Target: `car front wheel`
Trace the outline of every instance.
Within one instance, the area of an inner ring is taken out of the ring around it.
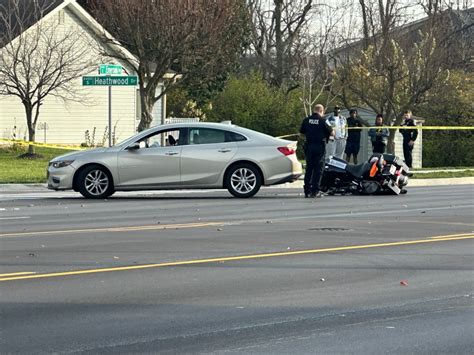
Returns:
[[[239,164],[232,167],[231,168],[226,175],[226,186],[228,190],[233,196],[241,198],[246,198],[254,196],[258,192],[260,188],[262,183],[262,179],[260,174],[256,167],[249,164],[243,164]]]
[[[113,181],[109,173],[105,168],[98,166],[91,166],[86,168],[79,172],[78,181],[78,190],[85,198],[99,199],[108,197],[114,193]]]

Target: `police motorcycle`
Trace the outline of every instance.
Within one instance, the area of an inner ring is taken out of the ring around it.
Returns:
[[[408,179],[411,174],[407,165],[397,156],[390,154],[373,154],[368,161],[361,164],[355,165],[348,164],[345,160],[334,157],[330,157],[326,162],[321,183],[321,191],[331,195],[352,193],[357,194],[404,194],[408,191],[404,188],[408,183]]]

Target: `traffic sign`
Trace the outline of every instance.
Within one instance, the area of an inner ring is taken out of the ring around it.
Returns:
[[[120,65],[105,64],[101,64],[99,67],[99,74],[104,75],[119,75],[123,74],[123,67]]]
[[[137,76],[82,76],[82,85],[85,86],[136,86],[138,82]]]

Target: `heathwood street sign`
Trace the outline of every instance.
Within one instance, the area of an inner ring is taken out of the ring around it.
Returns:
[[[82,76],[82,85],[85,86],[136,86],[138,82],[137,76]]]

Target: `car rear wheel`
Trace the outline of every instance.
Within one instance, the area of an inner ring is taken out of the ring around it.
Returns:
[[[246,198],[254,196],[258,192],[260,188],[262,183],[262,179],[260,173],[257,168],[249,164],[241,163],[243,164],[238,164],[230,168],[226,175],[226,186],[228,190],[233,196],[241,198]]]
[[[79,172],[78,179],[78,190],[84,197],[94,199],[99,199],[106,198],[113,194],[114,192],[113,182],[109,172],[105,168],[98,166],[91,166],[86,168]]]

